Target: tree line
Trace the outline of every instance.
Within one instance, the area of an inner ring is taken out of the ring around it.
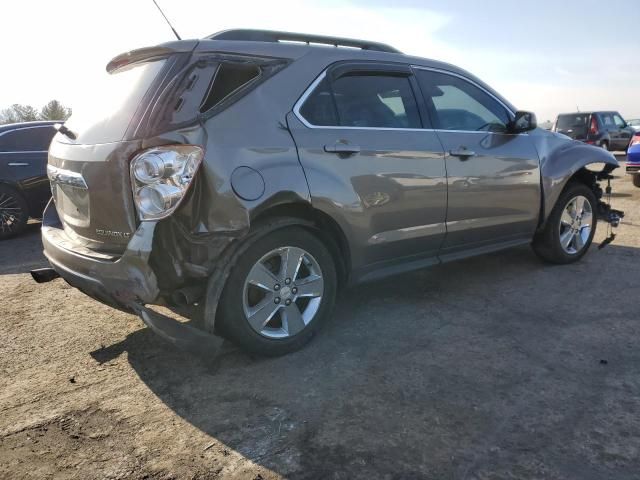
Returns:
[[[71,108],[66,107],[60,102],[54,99],[49,102],[39,110],[30,105],[15,104],[0,111],[0,124],[18,123],[23,122],[43,120],[57,120],[64,121],[68,119],[72,112]]]

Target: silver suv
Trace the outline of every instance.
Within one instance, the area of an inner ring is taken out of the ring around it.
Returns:
[[[354,40],[270,31],[230,30],[200,40],[172,42],[123,54],[109,62],[106,85],[96,89],[96,104],[79,105],[50,146],[48,172],[54,196],[45,213],[42,234],[45,253],[53,268],[32,272],[39,282],[58,276],[99,301],[139,314],[148,326],[182,347],[208,351],[217,345],[215,332],[258,354],[279,355],[303,346],[330,315],[337,294],[352,284],[522,244],[530,244],[543,259],[557,263],[573,263],[585,254],[593,238],[598,214],[607,213],[598,181],[607,179],[618,163],[611,153],[537,128],[534,114],[518,110],[478,78],[452,65],[404,55],[388,45]],[[175,322],[148,307],[155,304],[195,305],[202,310],[203,324]],[[593,162],[605,165],[598,172],[584,168]]]

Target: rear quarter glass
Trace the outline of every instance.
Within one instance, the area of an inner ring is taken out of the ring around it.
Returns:
[[[77,137],[73,143],[84,144],[96,144],[116,142],[123,140],[129,126],[145,95],[166,63],[165,58],[151,61],[136,63],[124,67],[109,74],[105,72],[101,75],[98,81],[84,89],[85,93],[84,97],[73,106],[73,114],[65,124]],[[64,142],[69,141],[67,137],[60,135],[59,140]]]

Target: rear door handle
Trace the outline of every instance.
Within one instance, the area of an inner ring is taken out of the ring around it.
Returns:
[[[360,146],[351,144],[340,143],[336,143],[331,145],[325,145],[324,148],[325,152],[331,153],[346,154],[355,154],[360,152],[361,150]]]
[[[470,150],[465,147],[460,147],[460,148],[448,151],[451,156],[459,157],[462,160],[466,160],[471,157],[476,156],[475,152]]]

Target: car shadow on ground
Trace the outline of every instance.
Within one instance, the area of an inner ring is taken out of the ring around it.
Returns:
[[[614,285],[619,278],[619,269],[640,263],[640,249],[612,245],[603,250],[592,249],[581,263],[560,267],[544,265],[525,247],[457,262],[351,289],[340,299],[335,314],[313,342],[301,351],[279,358],[253,358],[227,343],[214,358],[197,357],[171,349],[147,328],[136,331],[121,342],[91,353],[100,364],[126,352],[129,362],[144,383],[179,416],[248,459],[285,476],[320,478],[342,472],[344,478],[480,478],[517,472],[520,477],[591,478],[632,478],[639,466],[625,431],[640,427],[613,422],[631,408],[640,406],[628,398],[640,398],[640,383],[630,377],[639,359],[627,343],[640,332],[634,320],[638,307],[623,286],[614,291],[593,286],[595,277],[601,285]],[[608,456],[609,449],[619,447],[615,458]]]
[[[16,237],[0,241],[0,275],[11,274],[28,273],[31,269],[46,267],[48,263],[42,251],[42,244],[40,238],[40,222],[28,223],[24,232]]]

